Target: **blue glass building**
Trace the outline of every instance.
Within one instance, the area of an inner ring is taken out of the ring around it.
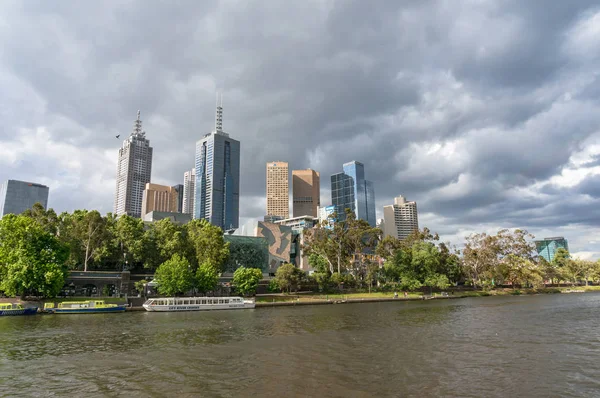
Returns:
[[[365,179],[364,165],[358,161],[354,161],[343,164],[343,173],[338,173],[331,176],[331,185],[332,205],[335,206],[339,221],[345,219],[345,210],[349,209],[355,213],[357,219],[362,219],[367,221],[371,226],[376,227],[375,195],[373,183]]]
[[[222,130],[222,107],[217,105],[216,130],[206,135],[196,143],[195,168],[196,179],[195,188],[196,192],[194,206],[194,219],[205,219],[212,224],[220,227],[224,230],[239,228],[239,187],[240,165],[240,142],[232,138]]]
[[[7,214],[13,214],[17,215],[22,213],[26,210],[32,208],[35,203],[40,203],[46,210],[49,193],[49,187],[40,184],[15,180],[8,180],[0,186],[0,219]]]
[[[550,262],[554,259],[556,252],[559,248],[563,248],[569,252],[568,241],[563,237],[552,237],[550,238],[544,238],[543,240],[539,240],[535,241],[537,253],[547,261]]]

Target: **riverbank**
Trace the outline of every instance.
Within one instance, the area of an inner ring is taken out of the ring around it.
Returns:
[[[434,299],[456,299],[474,297],[505,296],[514,295],[561,294],[566,294],[592,292],[596,292],[600,291],[600,286],[579,286],[570,288],[511,289],[497,289],[486,291],[467,291],[443,293],[425,294],[412,292],[405,297],[403,293],[399,293],[399,297],[394,297],[394,293],[384,293],[380,292],[370,293],[358,293],[317,295],[305,294],[264,295],[256,298],[256,307],[292,306],[301,305],[318,305],[359,303],[378,302],[401,301],[418,301]]]

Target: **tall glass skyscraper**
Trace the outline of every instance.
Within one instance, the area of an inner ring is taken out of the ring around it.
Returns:
[[[205,219],[212,224],[220,227],[224,230],[239,228],[239,186],[240,164],[240,142],[232,138],[222,130],[222,115],[223,111],[222,104],[217,103],[215,131],[206,135],[196,143],[195,168],[196,181],[195,186],[196,191],[194,205],[194,219]]]
[[[32,208],[35,203],[40,203],[46,210],[49,193],[49,187],[40,184],[15,180],[7,180],[5,183],[0,185],[0,219],[7,214],[13,214],[18,215],[22,213],[26,210]]]
[[[349,209],[355,213],[357,219],[362,219],[367,221],[371,226],[376,227],[375,197],[373,183],[365,179],[364,165],[358,161],[353,161],[343,164],[343,173],[338,173],[331,176],[331,185],[332,205],[336,207],[336,210],[339,220],[345,220],[345,210]]]

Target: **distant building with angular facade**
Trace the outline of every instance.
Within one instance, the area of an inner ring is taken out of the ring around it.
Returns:
[[[133,132],[123,143],[118,155],[116,182],[116,188],[114,206],[114,214],[118,216],[126,214],[135,217],[140,218],[142,213],[142,206],[143,192],[147,184],[151,179],[153,149],[150,145],[150,141],[146,138],[145,133],[142,129],[142,122],[140,118],[140,111],[138,111],[137,118],[134,124]]]
[[[550,237],[535,241],[536,248],[538,255],[544,258],[548,262],[552,262],[558,249],[561,248],[566,249],[564,250],[569,251],[568,240],[563,237]]]
[[[350,209],[355,215],[357,219],[361,219],[366,221],[375,228],[376,224],[375,196],[373,183],[365,179],[365,172],[363,163],[355,161],[343,164],[343,172],[335,174],[331,176],[331,189],[332,205],[336,207],[337,219],[341,221],[345,220],[346,216],[346,209]]]
[[[18,215],[29,209],[31,209],[35,203],[40,203],[46,210],[48,202],[49,187],[36,183],[13,180],[8,180],[0,185],[0,219],[7,214],[13,214]]]

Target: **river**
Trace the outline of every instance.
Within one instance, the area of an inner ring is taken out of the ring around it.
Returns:
[[[0,397],[59,396],[194,397],[395,397],[500,397],[513,396],[536,397],[579,397],[600,395],[600,293],[471,298],[467,299],[264,308],[252,310],[193,313],[155,313],[137,312],[122,314],[58,315],[0,318]]]

